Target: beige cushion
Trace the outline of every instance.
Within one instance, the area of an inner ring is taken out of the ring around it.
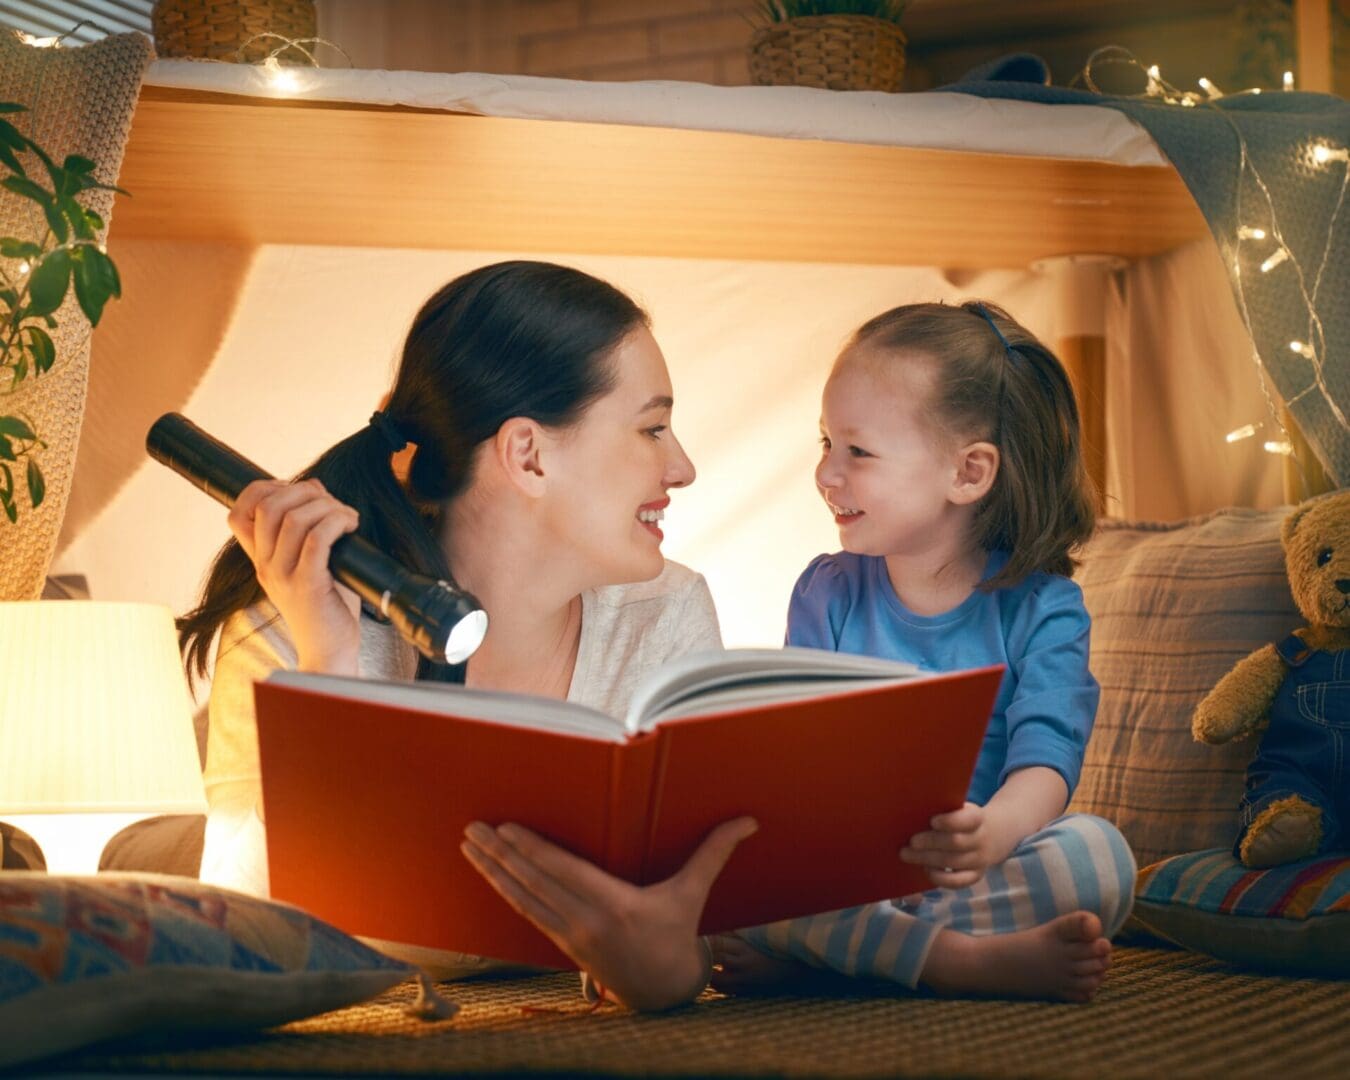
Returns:
[[[1131,845],[1141,867],[1182,852],[1230,846],[1234,838],[1245,771],[1256,745],[1250,739],[1215,748],[1193,741],[1189,721],[1195,705],[1237,661],[1262,644],[1280,639],[1302,623],[1287,585],[1278,529],[1287,510],[1227,509],[1196,519],[1166,524],[1105,522],[1089,546],[1078,574],[1092,625],[1091,667],[1102,688],[1100,709],[1071,811],[1095,813],[1117,824]]]

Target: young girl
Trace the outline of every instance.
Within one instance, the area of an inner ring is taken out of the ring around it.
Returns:
[[[1003,663],[1007,668],[964,807],[938,816],[899,853],[904,861],[925,867],[935,889],[902,899],[775,924],[713,941],[722,971],[713,984],[735,992],[802,975],[801,963],[854,976],[878,977],[942,993],[981,993],[1088,1001],[1109,967],[1110,938],[1129,913],[1136,864],[1120,832],[1099,817],[1062,815],[1079,775],[1099,693],[1088,667],[1089,620],[1072,573],[1071,551],[1094,530],[1095,496],[1081,460],[1078,410],[1064,370],[1048,349],[997,307],[971,302],[959,307],[920,303],[890,310],[864,325],[840,355],[824,389],[817,485],[839,528],[843,552],[817,557],[800,576],[789,605],[788,644],[904,659],[934,672]]]

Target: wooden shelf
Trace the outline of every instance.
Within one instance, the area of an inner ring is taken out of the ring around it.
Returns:
[[[147,88],[142,92],[119,182],[134,197],[117,199],[112,236],[256,244],[275,243],[652,255],[738,259],[934,265],[957,268],[1023,267],[1038,258],[1085,252],[1135,257],[1163,252],[1207,233],[1205,223],[1175,171],[1162,167],[1132,167],[1059,159],[912,149],[660,128],[482,117],[402,108],[309,104]]]

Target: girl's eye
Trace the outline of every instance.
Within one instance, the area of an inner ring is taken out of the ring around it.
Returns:
[[[645,434],[654,439],[659,438],[661,434],[667,430],[667,425],[658,425],[645,430]]]
[[[1320,567],[1327,565],[1331,560],[1333,555],[1333,549],[1329,548],[1325,548],[1320,551],[1317,557],[1317,566]]]
[[[855,458],[871,456],[868,452],[857,446],[850,446],[849,451],[850,455]]]

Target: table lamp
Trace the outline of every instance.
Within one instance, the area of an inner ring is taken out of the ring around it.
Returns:
[[[166,607],[140,603],[81,601],[0,602],[0,818],[32,836],[42,849],[49,873],[95,873],[105,844],[118,830],[155,814],[205,813],[206,805],[191,716],[192,709],[178,651],[172,614]]]

